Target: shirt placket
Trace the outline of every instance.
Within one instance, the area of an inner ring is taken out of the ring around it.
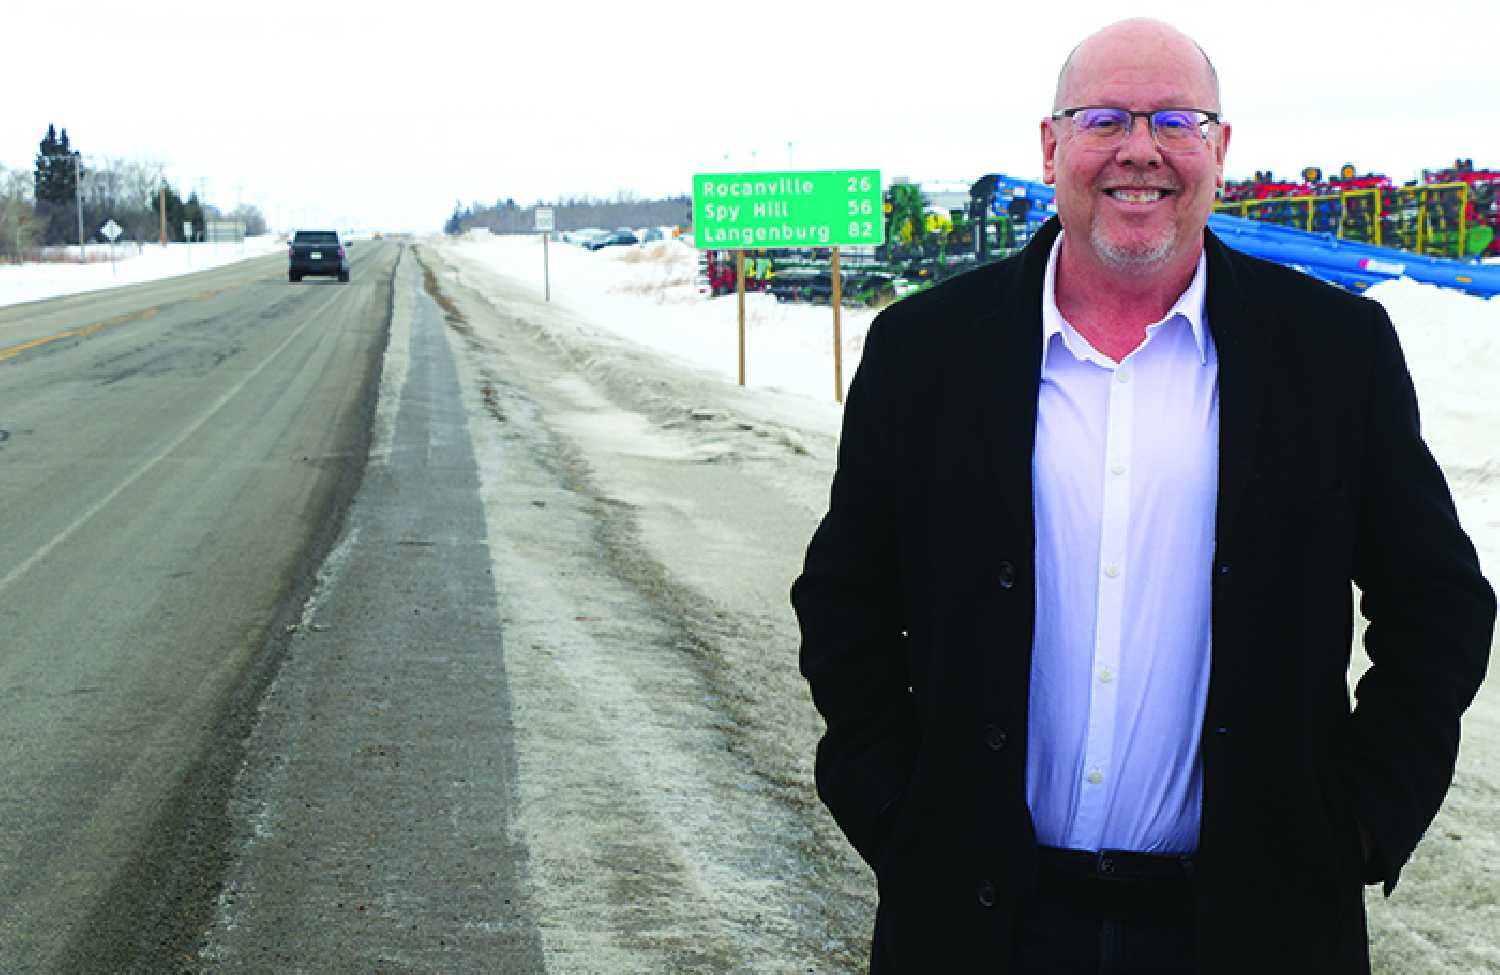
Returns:
[[[1102,838],[1109,797],[1113,790],[1113,747],[1120,682],[1118,672],[1124,614],[1130,510],[1136,365],[1128,358],[1110,374],[1106,422],[1101,519],[1095,635],[1090,680],[1088,724],[1081,775],[1078,809],[1069,845],[1081,849],[1097,849]]]

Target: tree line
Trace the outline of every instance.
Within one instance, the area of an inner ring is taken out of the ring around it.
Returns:
[[[539,201],[531,206],[519,205],[512,199],[497,200],[492,206],[477,202],[465,206],[459,201],[444,226],[445,233],[456,235],[478,227],[495,233],[529,233],[535,231],[535,209],[548,206],[554,210],[555,231],[595,228],[610,229],[619,227],[682,226],[690,222],[691,198],[687,194],[660,199],[643,199],[628,191],[621,191],[612,199],[599,199],[586,195],[565,197],[554,202]]]
[[[161,163],[115,158],[88,160],[72,143],[67,130],[48,125],[31,173],[0,166],[0,260],[21,261],[39,247],[78,244],[80,208],[84,241],[104,241],[98,229],[112,218],[123,230],[121,239],[143,243],[160,240],[162,200],[164,195],[167,240],[184,241],[184,224],[190,225],[193,239],[202,239],[207,219],[242,219],[250,236],[267,232],[265,219],[256,206],[242,205],[227,214],[190,193],[185,200],[164,176]]]

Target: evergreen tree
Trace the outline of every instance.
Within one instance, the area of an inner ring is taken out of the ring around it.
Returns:
[[[455,202],[454,210],[449,219],[445,222],[444,229],[444,233],[450,235],[457,235],[463,232],[464,228],[464,221],[466,214],[459,202]]]
[[[185,240],[182,231],[182,227],[185,220],[189,219],[186,214],[186,206],[177,192],[168,182],[164,181],[162,185],[165,189],[166,207],[167,233],[169,241],[181,242]]]
[[[67,131],[63,129],[59,138],[54,127],[50,123],[46,135],[41,142],[36,162],[35,181],[35,199],[39,202],[62,204],[70,204],[75,201],[77,186],[77,170]]]
[[[34,176],[35,210],[41,225],[42,243],[51,245],[78,242],[76,202],[79,176],[76,155],[71,148],[67,130],[63,129],[60,138],[54,126],[49,124],[46,135],[39,145]]]
[[[206,226],[205,221],[206,215],[197,195],[196,191],[192,191],[182,210],[181,222],[191,222],[193,230],[193,240],[201,240],[205,237]]]

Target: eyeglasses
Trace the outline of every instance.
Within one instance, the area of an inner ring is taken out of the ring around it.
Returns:
[[[1117,148],[1130,136],[1135,118],[1147,118],[1155,144],[1165,152],[1187,152],[1199,149],[1208,138],[1208,125],[1220,123],[1219,113],[1202,110],[1171,108],[1148,111],[1133,111],[1112,107],[1077,107],[1058,111],[1052,114],[1051,120],[1070,119],[1083,147],[1102,150]]]

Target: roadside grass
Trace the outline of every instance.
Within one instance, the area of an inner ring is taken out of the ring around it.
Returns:
[[[622,249],[616,259],[622,263],[638,267],[639,277],[619,283],[609,288],[609,292],[651,298],[658,304],[675,304],[696,301],[698,297],[696,291],[697,258],[695,252],[668,242],[658,242],[639,247]]]

